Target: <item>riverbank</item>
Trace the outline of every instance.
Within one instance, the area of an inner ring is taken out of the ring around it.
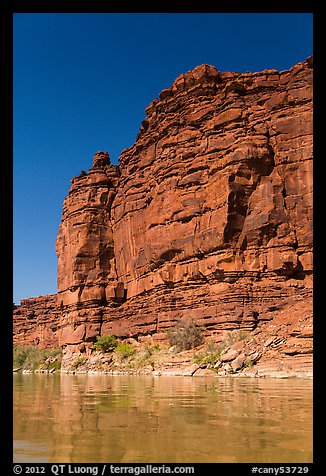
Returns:
[[[190,376],[197,377],[202,376],[223,377],[227,376],[242,377],[313,378],[313,325],[311,312],[300,303],[280,310],[271,320],[259,321],[254,330],[238,329],[214,331],[209,331],[197,325],[195,321],[172,327],[163,337],[159,334],[140,335],[136,338],[123,339],[112,335],[102,335],[91,341],[66,345],[60,348],[40,350],[36,345],[22,345],[14,347],[14,371],[21,372],[55,373],[59,372],[74,374],[100,373],[112,375],[143,375]]]
[[[296,378],[313,380],[313,371],[299,371],[291,369],[278,370],[273,368],[255,369],[255,371],[247,371],[231,373],[226,373],[216,372],[205,369],[186,369],[180,368],[175,370],[166,369],[162,369],[158,371],[121,371],[112,370],[110,371],[93,370],[85,371],[59,371],[35,370],[37,371],[14,369],[13,373],[32,374],[50,374],[54,373],[76,375],[107,375],[111,376],[134,375],[151,375],[156,377],[163,376],[173,376],[178,377],[182,376],[191,377],[206,377],[221,378],[225,377],[240,378],[272,378],[281,379]]]
[[[285,343],[278,337],[261,335],[261,331],[250,333],[235,331],[224,333],[217,339],[210,338],[200,345],[188,350],[180,351],[174,346],[170,346],[166,343],[138,342],[134,339],[126,339],[107,351],[99,350],[94,347],[83,352],[71,352],[69,348],[43,352],[47,358],[40,358],[35,362],[28,356],[21,366],[14,367],[14,372],[31,373],[97,374],[118,375],[186,376],[191,377],[243,377],[260,378],[264,377],[285,378],[306,378],[311,379],[313,375],[312,362],[312,352],[300,352],[289,354],[282,352]]]

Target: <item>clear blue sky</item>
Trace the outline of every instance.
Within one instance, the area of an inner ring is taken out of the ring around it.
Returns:
[[[284,70],[312,55],[312,14],[273,14],[170,13],[34,14],[14,14],[14,267],[14,302],[18,304],[22,299],[56,292],[56,267],[55,241],[60,220],[63,200],[70,187],[70,178],[91,167],[93,154],[100,150],[109,151],[113,163],[117,163],[121,151],[134,143],[147,106],[165,88],[171,86],[176,77],[203,63],[211,64],[221,71],[254,72],[269,68]]]

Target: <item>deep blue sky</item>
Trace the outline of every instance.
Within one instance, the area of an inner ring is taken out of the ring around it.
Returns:
[[[312,55],[312,14],[191,13],[187,14],[162,13],[102,14],[14,14],[14,302],[19,303],[20,299],[56,292],[56,266],[55,241],[61,215],[62,202],[70,187],[70,178],[91,167],[93,154],[100,150],[109,151],[113,163],[117,163],[121,151],[133,144],[142,121],[145,117],[145,109],[164,88],[171,86],[176,77],[203,63],[211,64],[221,71],[254,72],[269,68],[284,70]]]

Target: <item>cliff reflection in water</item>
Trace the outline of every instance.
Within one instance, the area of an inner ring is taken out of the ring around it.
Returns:
[[[297,380],[214,378],[86,375],[19,375],[14,375],[14,462],[21,462],[191,462],[312,462],[312,382],[307,380]]]

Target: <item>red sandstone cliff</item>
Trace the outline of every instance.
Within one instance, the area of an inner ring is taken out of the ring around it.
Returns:
[[[109,155],[104,152],[96,153],[91,170],[74,178],[65,202],[56,246],[58,258],[58,309],[55,313],[58,343],[77,349],[80,343],[94,341],[97,335],[110,333],[121,336],[142,338],[152,333],[159,339],[165,330],[183,316],[192,316],[211,333],[236,328],[254,329],[263,322],[279,319],[281,312],[300,305],[307,321],[312,315],[312,57],[288,71],[267,70],[260,73],[220,73],[212,66],[202,65],[176,79],[171,88],[166,89],[148,107],[135,144],[122,152],[118,166],[110,165]],[[20,322],[16,319],[16,340],[20,342]]]
[[[37,344],[41,349],[49,348],[53,348],[57,347],[59,338],[58,333],[58,326],[60,313],[57,304],[57,294],[42,296],[35,298],[23,299],[18,306],[14,305],[13,316],[14,314],[13,328],[14,335],[13,340],[14,345],[22,345]]]

